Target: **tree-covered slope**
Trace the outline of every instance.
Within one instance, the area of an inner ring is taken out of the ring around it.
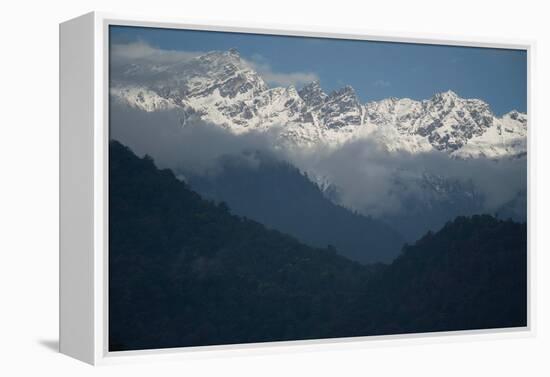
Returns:
[[[393,264],[363,266],[338,255],[334,249],[311,248],[280,232],[267,229],[259,223],[231,214],[227,206],[206,201],[180,181],[168,170],[158,170],[149,158],[140,159],[118,142],[110,142],[109,242],[109,334],[110,350],[124,350],[353,336],[431,331],[524,326],[526,321],[526,226],[485,216],[459,218],[434,234],[428,234],[414,245],[406,247]]]
[[[344,256],[362,263],[389,262],[398,255],[405,241],[401,235],[383,222],[353,212],[330,201],[310,179],[290,164],[257,152],[252,158],[253,163],[244,157],[228,156],[221,161],[221,166],[214,175],[186,175],[192,188],[203,195],[218,201],[225,201],[234,213],[256,220],[269,227],[294,236],[302,242],[315,247],[325,247],[331,244]]]
[[[503,221],[487,215],[468,217],[460,217],[448,223],[437,233],[429,233],[411,246],[406,246],[399,257],[371,282],[369,289],[357,303],[353,316],[364,320],[350,323],[357,331],[365,331],[370,334],[402,333],[526,326],[527,316],[527,226],[510,221]]]
[[[365,268],[336,254],[333,249],[314,249],[300,243],[292,237],[267,229],[259,223],[229,214],[228,207],[203,200],[168,170],[157,170],[150,158],[139,159],[127,148],[116,142],[110,142],[110,341],[111,349],[131,349],[314,338],[332,336],[336,323],[341,321],[347,304],[357,293],[367,272]]]

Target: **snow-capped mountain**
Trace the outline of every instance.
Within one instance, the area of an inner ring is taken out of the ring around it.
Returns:
[[[488,104],[478,99],[463,99],[451,90],[443,93],[438,93],[428,100],[420,101],[392,98],[366,104],[367,119],[366,123],[375,125],[389,133],[396,133],[397,143],[393,148],[400,149],[405,141],[409,141],[415,150],[422,150],[427,151],[433,148],[440,151],[446,151],[456,157],[493,157],[516,156],[524,154],[526,150],[527,124],[527,116],[514,110],[500,118],[495,116],[491,111]]]
[[[128,66],[120,77],[112,78],[111,93],[113,99],[148,112],[175,109],[181,113],[182,126],[192,119],[199,119],[225,128],[236,134],[254,131],[269,131],[276,135],[276,143],[306,147],[321,143],[335,147],[351,140],[369,138],[378,141],[387,151],[404,151],[413,153],[435,151],[443,151],[454,157],[465,158],[485,157],[494,158],[523,156],[526,152],[527,116],[515,110],[499,118],[493,114],[488,104],[478,99],[464,99],[451,91],[435,94],[432,98],[421,101],[392,98],[361,104],[351,85],[328,94],[324,92],[318,82],[312,82],[298,91],[294,86],[270,88],[259,75],[234,49],[226,52],[211,52],[201,56],[170,65],[146,64]]]
[[[228,136],[236,144],[265,146],[265,140],[283,148],[267,148],[305,173],[331,201],[365,215],[380,219],[389,224],[408,240],[413,241],[429,230],[434,230],[456,216],[477,213],[500,213],[519,219],[525,219],[526,208],[524,172],[526,168],[524,157],[527,150],[527,115],[514,110],[502,116],[496,116],[483,100],[462,98],[452,91],[437,93],[428,99],[390,98],[362,104],[351,85],[326,93],[317,80],[297,90],[294,86],[270,88],[253,67],[234,50],[224,52],[213,52],[179,61],[161,64],[156,60],[140,60],[117,68],[111,78],[111,100],[123,107],[113,107],[113,134],[141,152],[153,155],[178,172],[186,163],[193,164],[195,154],[202,156],[202,149],[208,150],[212,135],[204,123],[223,128],[233,134],[220,133],[224,139]],[[158,132],[158,142],[144,143],[127,130],[137,118],[143,118],[150,136],[157,137],[156,128],[166,121],[175,123]],[[197,137],[198,145],[181,143],[182,134],[193,136],[205,130],[208,138]],[[137,116],[126,122],[126,110]],[[230,145],[225,153],[236,153]],[[267,137],[256,138],[255,132]],[[141,111],[150,113],[142,117]],[[185,157],[175,161],[180,154]]]

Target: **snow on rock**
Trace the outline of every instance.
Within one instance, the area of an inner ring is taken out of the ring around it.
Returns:
[[[323,91],[318,81],[312,82],[298,91],[293,86],[269,88],[261,77],[242,59],[237,51],[233,49],[226,52],[216,51],[179,63],[162,66],[158,64],[128,67],[123,77],[113,78],[111,97],[147,112],[178,108],[184,114],[192,114],[205,121],[216,124],[238,134],[253,131],[274,132],[276,142],[288,146],[308,147],[320,144],[336,147],[352,140],[370,137],[389,151],[404,151],[412,153],[444,151],[454,158],[500,158],[521,156],[526,154],[527,114],[513,111],[499,118],[492,113],[488,104],[478,99],[464,99],[451,91],[435,94],[432,98],[420,101],[404,98],[392,98],[361,104],[351,85],[327,94]]]
[[[162,97],[154,91],[144,88],[128,86],[130,87],[114,87],[110,89],[111,97],[116,100],[127,104],[134,108],[149,112],[171,109],[177,108],[178,106],[170,100]]]

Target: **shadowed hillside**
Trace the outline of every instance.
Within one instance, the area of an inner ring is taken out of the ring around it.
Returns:
[[[526,322],[526,226],[485,216],[458,219],[448,224],[438,233],[426,235],[413,246],[408,246],[392,264],[363,266],[338,255],[334,248],[312,248],[283,233],[267,229],[260,223],[231,214],[227,205],[206,201],[180,181],[168,170],[158,170],[150,158],[140,159],[118,142],[110,142],[109,245],[109,323],[110,351],[123,350],[271,341],[447,330],[524,326]]]
[[[411,246],[406,246],[398,258],[373,280],[363,298],[357,301],[353,316],[364,320],[352,323],[354,327],[353,331],[365,331],[370,334],[446,331],[456,330],[527,326],[527,226],[510,221],[501,221],[487,215],[470,217],[460,217],[448,223],[437,233],[429,233]]]
[[[139,159],[127,148],[113,141],[110,145],[110,335],[111,349],[133,349],[316,338],[330,336],[336,324],[342,321],[347,303],[357,294],[369,270],[336,254],[335,250],[311,248],[284,234],[268,230],[259,223],[232,215],[224,204],[217,205],[204,200],[175,178],[170,170],[157,170],[150,158]]]
[[[382,222],[353,212],[332,202],[304,175],[296,168],[289,164],[261,154],[257,152],[253,157],[254,164],[244,157],[234,156],[227,156],[216,174],[201,176],[186,175],[192,188],[208,198],[226,202],[234,213],[256,220],[269,227],[294,236],[302,242],[315,247],[325,247],[331,244],[344,256],[362,263],[389,262],[398,255],[405,241],[400,234]]]

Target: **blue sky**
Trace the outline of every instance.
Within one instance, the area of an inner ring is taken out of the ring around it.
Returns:
[[[352,85],[363,102],[391,97],[407,97],[419,100],[429,98],[435,93],[451,89],[461,96],[467,98],[479,98],[489,103],[493,111],[499,115],[515,109],[526,113],[527,101],[527,53],[522,50],[494,49],[346,40],[318,38],[291,37],[237,33],[229,33],[117,26],[111,28],[111,43],[121,44],[139,41],[159,49],[192,52],[201,52],[234,48],[247,60],[253,63],[272,85],[284,85],[292,83],[299,87],[311,79],[319,79],[324,90],[329,92],[344,85]]]

